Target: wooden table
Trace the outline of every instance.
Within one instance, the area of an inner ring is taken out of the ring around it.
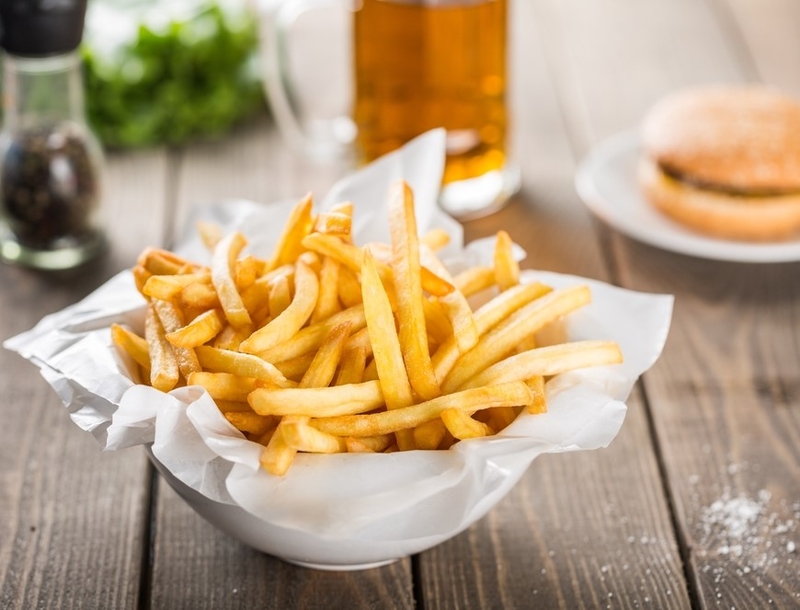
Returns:
[[[204,523],[153,471],[140,448],[102,454],[91,436],[78,430],[32,366],[9,352],[0,352],[0,607],[7,608],[513,608],[791,608],[800,606],[800,409],[800,267],[797,263],[755,264],[714,262],[654,249],[631,240],[594,219],[575,194],[572,177],[580,159],[605,137],[636,126],[649,105],[673,88],[707,82],[765,81],[800,96],[800,4],[789,0],[594,0],[516,0],[513,4],[515,139],[523,173],[523,189],[508,207],[493,216],[465,224],[468,240],[505,228],[530,254],[524,266],[588,276],[641,291],[675,294],[674,322],[663,356],[632,393],[623,430],[608,450],[541,457],[504,501],[467,532],[431,550],[380,569],[340,574],[302,569],[249,549]],[[191,205],[235,196],[267,202],[312,192],[322,195],[335,177],[334,171],[310,165],[289,154],[268,121],[245,127],[222,142],[176,150],[162,149],[110,155],[107,206],[114,249],[108,258],[78,273],[53,276],[0,266],[0,339],[28,329],[44,315],[78,300],[132,260],[146,244],[170,244]]]

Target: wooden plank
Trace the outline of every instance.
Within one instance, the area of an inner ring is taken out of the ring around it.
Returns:
[[[409,610],[414,607],[411,586],[411,563],[408,559],[380,568],[357,572],[340,572],[312,570],[292,565],[250,548],[216,529],[196,515],[192,510],[162,479],[159,487],[151,607],[190,610],[200,607],[255,607],[267,609],[303,608],[325,610],[329,608],[385,608]]]
[[[143,455],[136,451],[101,454],[95,440],[72,424],[58,399],[29,363],[4,350],[0,354],[0,393],[3,397],[3,425],[0,429],[0,516],[0,605],[4,608],[133,608],[137,605],[148,497],[148,467]],[[144,245],[144,223],[150,222],[148,212],[160,216],[163,156],[157,153],[139,157],[134,173],[146,172],[151,181],[126,181],[130,167],[126,159],[110,157],[105,203],[109,218],[125,218],[125,224],[108,227],[114,254],[77,271],[57,274],[43,274],[0,265],[0,319],[0,340],[30,328],[44,315],[60,309],[80,299],[123,265],[123,261]]]
[[[799,587],[794,548],[799,516],[800,479],[796,382],[799,358],[795,328],[798,305],[796,265],[759,266],[705,261],[654,250],[613,233],[612,244],[621,283],[632,288],[677,295],[673,329],[662,359],[643,379],[698,604],[705,607],[796,607]],[[622,3],[541,2],[544,15],[564,14],[569,17],[547,22],[549,36],[562,38],[561,50],[550,55],[554,73],[565,81],[559,89],[571,93],[562,103],[575,127],[572,134],[577,150],[584,152],[602,136],[635,126],[649,104],[669,89],[702,82],[747,80],[751,72],[743,57],[760,57],[758,48],[736,48],[737,39],[714,7],[701,2],[641,3],[637,11]],[[623,89],[600,82],[596,75],[600,65],[615,66],[615,71],[629,76],[629,86]],[[779,17],[785,28],[797,22],[789,11]],[[642,66],[648,66],[650,78],[636,79]],[[764,55],[764,66],[778,61],[775,56]],[[618,36],[623,31],[644,33],[638,36]],[[565,52],[577,47],[593,52]]]
[[[483,608],[587,608],[644,606],[651,602],[656,607],[685,608],[690,606],[676,543],[640,396],[633,394],[623,429],[608,449],[594,452],[545,456],[535,461],[518,486],[484,519],[458,537],[420,555],[421,590],[426,608],[478,607]],[[541,48],[541,33],[549,24],[539,24],[531,2],[518,2],[513,5],[517,64],[513,69],[516,91],[515,134],[524,178],[522,194],[506,210],[466,225],[468,240],[504,229],[529,253],[523,266],[609,279],[591,217],[576,198],[572,185],[575,160]]]

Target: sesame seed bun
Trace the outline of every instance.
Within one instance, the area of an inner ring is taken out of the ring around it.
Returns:
[[[756,85],[703,87],[678,92],[667,97],[653,107],[643,121],[642,134],[643,159],[639,171],[639,179],[645,196],[659,210],[687,226],[707,234],[731,239],[766,241],[787,239],[800,234],[800,102],[774,89]]]

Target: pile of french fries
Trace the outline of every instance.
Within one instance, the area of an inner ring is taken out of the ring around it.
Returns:
[[[211,252],[211,266],[198,265],[163,249],[145,249],[133,270],[138,289],[148,303],[143,337],[120,325],[112,326],[113,341],[139,368],[139,377],[165,393],[182,385],[203,386],[229,422],[249,440],[263,445],[261,464],[270,474],[285,475],[297,452],[332,453],[446,449],[459,440],[495,434],[512,422],[523,409],[535,414],[546,411],[545,379],[576,368],[619,363],[623,358],[617,345],[610,341],[541,342],[542,333],[591,300],[589,287],[581,285],[556,290],[540,283],[519,283],[520,271],[508,233],[498,232],[492,265],[474,267],[452,276],[436,254],[449,240],[442,230],[418,236],[413,194],[405,182],[397,182],[389,191],[391,244],[356,245],[351,234],[353,205],[346,203],[315,215],[310,195],[297,203],[269,260],[243,254],[247,241],[239,231],[225,236],[216,225],[200,224],[197,229]],[[484,304],[473,310],[468,299],[482,294]]]

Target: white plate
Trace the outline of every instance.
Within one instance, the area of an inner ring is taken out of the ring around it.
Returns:
[[[800,261],[800,240],[768,244],[740,242],[708,237],[689,231],[652,208],[644,199],[638,187],[636,175],[640,151],[638,132],[632,131],[616,135],[598,145],[581,164],[576,174],[575,185],[579,196],[594,213],[614,228],[639,241],[667,250],[709,259],[743,262],[762,263]]]

